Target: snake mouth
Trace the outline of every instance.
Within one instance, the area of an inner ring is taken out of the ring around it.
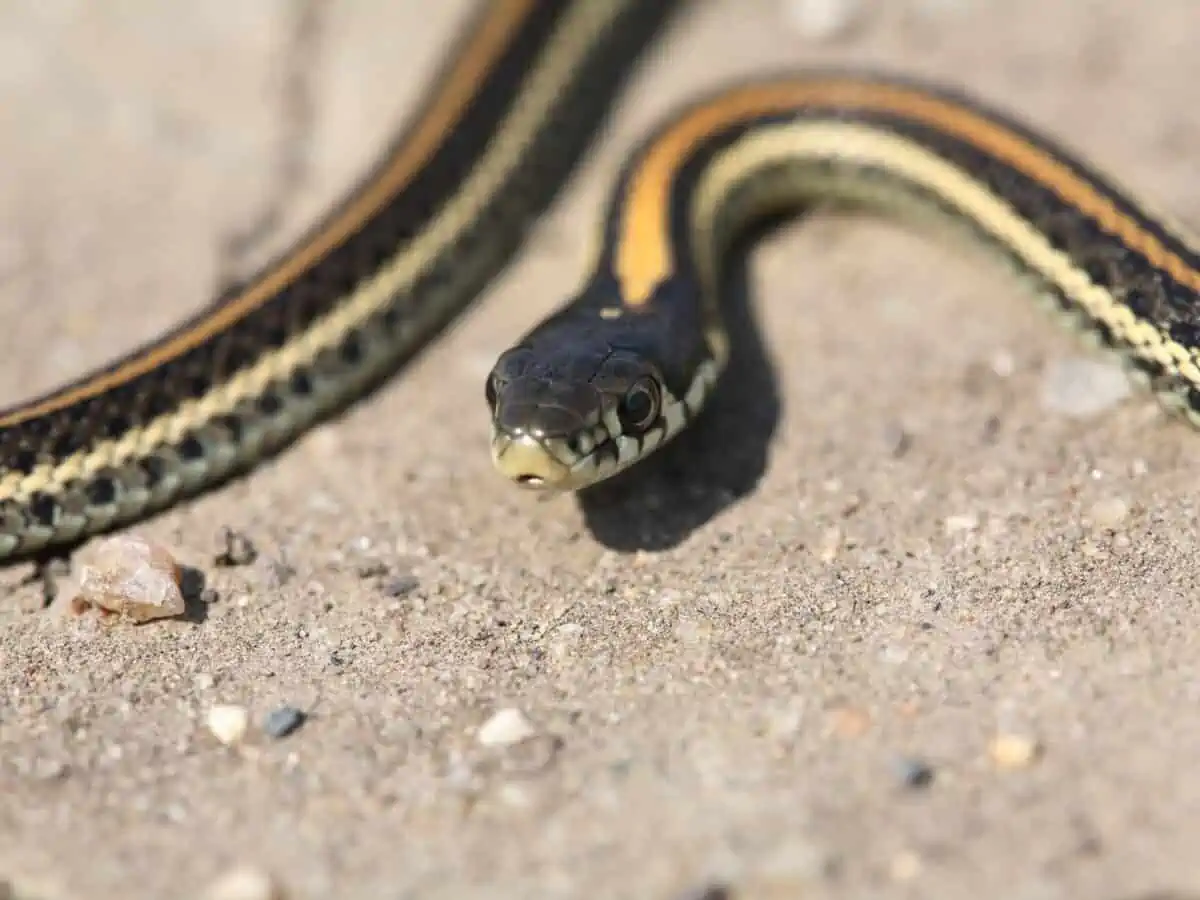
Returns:
[[[620,442],[611,436],[607,428],[600,424],[590,429],[567,438],[544,438],[525,433],[513,434],[494,427],[491,443],[491,456],[495,468],[518,487],[537,492],[547,493],[577,490],[608,474],[618,463],[620,455]]]
[[[517,486],[527,490],[546,493],[576,490],[592,480],[591,474],[596,468],[596,461],[608,455],[605,446],[616,446],[609,440],[593,445],[587,453],[580,453],[577,440],[545,439],[526,434],[511,435],[503,432],[493,434],[491,449],[493,464],[498,471]]]
[[[546,441],[527,434],[510,435],[504,432],[495,432],[492,439],[491,452],[493,463],[498,471],[518,486],[533,490],[549,489],[561,484],[569,478],[571,466],[556,455]]]

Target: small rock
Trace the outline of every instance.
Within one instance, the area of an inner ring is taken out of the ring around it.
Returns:
[[[784,0],[783,13],[785,21],[800,36],[809,40],[826,41],[845,36],[859,23],[862,11],[862,0]]]
[[[925,787],[932,783],[934,776],[933,768],[922,760],[905,757],[895,761],[895,768],[897,776],[905,787],[916,788]]]
[[[830,563],[836,559],[845,541],[844,531],[839,526],[829,526],[822,534],[818,540],[814,549],[821,562]]]
[[[42,607],[52,605],[58,597],[62,581],[70,585],[70,567],[66,559],[55,558],[47,561],[42,565],[35,567],[35,576],[39,577],[42,583]],[[79,605],[79,602],[67,604],[68,608]],[[4,895],[0,894],[0,900],[2,900]]]
[[[257,559],[258,552],[252,541],[244,534],[226,526],[221,531],[222,550],[217,553],[214,558],[214,564],[220,567],[235,567],[249,565]]]
[[[1060,361],[1049,368],[1044,377],[1041,396],[1042,406],[1050,411],[1076,418],[1092,417],[1111,409],[1131,394],[1132,386],[1126,374],[1117,364],[1086,359]]]
[[[497,747],[510,746],[521,742],[536,734],[536,729],[524,714],[516,708],[506,708],[498,711],[487,720],[478,730],[477,739],[482,746]]]
[[[307,718],[303,711],[291,706],[283,706],[272,710],[263,720],[263,730],[268,736],[278,739],[288,736],[299,728]]]
[[[419,579],[414,575],[410,574],[402,574],[391,578],[383,585],[383,592],[387,597],[396,598],[402,597],[412,592],[418,588],[420,584]]]
[[[213,883],[205,894],[205,900],[284,900],[285,896],[283,889],[270,874],[258,869],[246,866],[231,870]]]
[[[869,714],[864,710],[852,707],[841,707],[833,711],[832,728],[838,736],[845,738],[856,738],[861,736],[869,729],[871,722]]]
[[[887,453],[894,458],[902,458],[912,446],[912,437],[909,432],[896,422],[884,427],[884,442]]]
[[[1088,516],[1094,527],[1109,530],[1114,530],[1119,527],[1126,518],[1129,511],[1129,506],[1122,498],[1116,497],[1099,500],[1092,506]]]
[[[385,562],[379,560],[365,562],[359,565],[356,569],[356,575],[360,578],[365,580],[380,577],[386,575],[390,569]]]
[[[979,520],[978,516],[971,514],[964,514],[960,515],[953,515],[946,518],[943,523],[945,532],[948,535],[960,534],[973,531],[979,526]]]
[[[1027,736],[1014,734],[1004,734],[994,738],[989,747],[989,754],[994,764],[1001,769],[1013,769],[1026,768],[1036,760],[1041,752],[1040,743],[1035,739]]]
[[[911,881],[919,875],[922,869],[922,861],[918,855],[910,851],[902,851],[892,858],[889,867],[890,874],[893,880],[900,882]]]
[[[990,444],[995,442],[999,436],[1002,425],[1001,419],[996,416],[989,416],[984,423],[981,437],[984,443]]]
[[[1012,353],[1006,350],[999,350],[991,356],[990,363],[990,367],[994,375],[1000,378],[1009,378],[1016,372],[1016,361]]]
[[[99,608],[137,622],[180,615],[185,611],[185,602],[181,586],[181,568],[166,547],[131,534],[99,539],[81,552],[79,591],[73,604]]]
[[[526,785],[514,782],[503,782],[496,788],[496,797],[503,804],[514,809],[529,809],[535,803],[535,797],[532,791]]]
[[[247,710],[242,706],[226,704],[212,706],[207,713],[206,720],[207,727],[221,743],[230,746],[239,743],[244,737],[248,727],[249,717]]]

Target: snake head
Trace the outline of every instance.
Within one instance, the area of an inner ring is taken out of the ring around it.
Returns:
[[[553,492],[577,490],[610,476],[660,444],[682,421],[683,411],[666,390],[661,374],[637,351],[619,349],[596,333],[582,340],[578,330],[567,332],[552,327],[541,330],[501,356],[486,381],[486,398],[492,414],[492,460],[500,473],[524,488]]]

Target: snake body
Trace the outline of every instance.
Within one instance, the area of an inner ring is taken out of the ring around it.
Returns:
[[[1135,379],[1150,385],[1166,406],[1200,424],[1200,245],[1164,216],[1150,212],[1129,192],[1056,143],[961,92],[893,75],[830,71],[757,78],[702,99],[664,123],[635,151],[618,180],[605,222],[601,254],[582,288],[559,310],[499,359],[488,386],[496,467],[520,485],[545,491],[578,490],[630,466],[680,432],[698,414],[728,359],[720,297],[722,265],[730,240],[761,216],[776,216],[815,200],[851,203],[935,224],[950,223],[1030,276],[1066,320],[1123,357]]]
[[[859,72],[809,72],[764,76],[703,97],[662,122],[632,154],[616,180],[594,264],[565,304],[502,355],[486,382],[495,468],[522,486],[551,491],[580,489],[630,466],[674,436],[698,414],[729,358],[720,300],[723,263],[731,240],[761,215],[790,211],[813,199],[840,199],[910,214],[930,213],[959,225],[1035,277],[1060,309],[1114,351],[1174,409],[1200,421],[1200,261],[1193,238],[1108,177],[1040,134],[962,94],[904,78]],[[66,386],[0,412],[0,560],[52,550],[147,516],[252,466],[376,384],[470,303],[518,250],[524,235],[569,176],[636,60],[680,3],[627,0],[494,0],[479,13],[458,41],[410,125],[353,193],[284,255],[163,337]]]

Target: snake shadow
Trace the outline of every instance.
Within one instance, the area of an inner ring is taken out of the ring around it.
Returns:
[[[778,380],[754,316],[749,273],[754,247],[768,233],[797,218],[793,213],[762,222],[742,236],[730,250],[723,295],[723,310],[730,335],[731,354],[728,366],[700,416],[675,439],[623,473],[576,494],[586,526],[597,541],[617,552],[662,551],[678,544],[721,512],[752,492],[766,470],[770,446],[780,418],[781,404]]]

